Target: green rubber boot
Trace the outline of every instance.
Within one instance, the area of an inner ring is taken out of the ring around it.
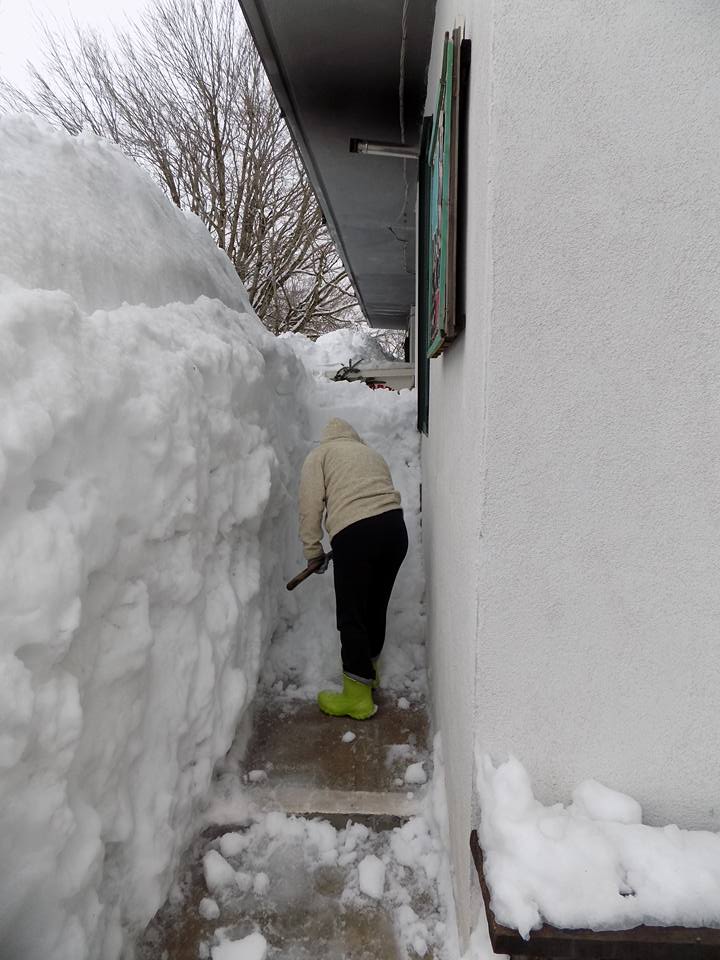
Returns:
[[[329,715],[338,717],[347,716],[357,720],[363,720],[372,717],[377,710],[372,698],[372,690],[370,685],[352,679],[346,675],[343,675],[343,693],[325,690],[320,692],[317,699],[321,711]]]

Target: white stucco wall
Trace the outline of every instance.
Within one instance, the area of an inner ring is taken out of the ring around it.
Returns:
[[[717,722],[720,658],[720,5],[702,0],[495,0],[439,1],[428,107],[434,109],[441,35],[463,13],[472,45],[468,330],[443,359],[432,362],[430,436],[424,447],[424,494],[434,701],[445,744],[461,923],[471,915],[463,884],[472,796],[472,737],[493,756],[515,753],[530,770],[542,800],[566,800],[574,782],[593,776],[638,798],[649,821],[720,828],[720,726]]]
[[[489,4],[477,4],[467,11],[467,33],[473,40],[468,160],[473,204],[467,230],[472,261],[467,292],[467,310],[471,321],[465,334],[442,359],[431,362],[431,399],[429,436],[423,447],[423,530],[428,588],[428,632],[435,722],[442,735],[445,760],[455,893],[460,929],[465,935],[473,921],[470,896],[473,879],[468,837],[473,823],[473,771],[479,619],[480,523],[485,471],[484,436],[486,413],[486,376],[488,356],[490,272],[488,192],[481,187],[488,182],[491,13]],[[434,113],[441,62],[444,30],[452,30],[457,10],[452,2],[439,0],[429,76],[427,114]]]

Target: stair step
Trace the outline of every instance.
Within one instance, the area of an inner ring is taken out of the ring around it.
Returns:
[[[325,717],[313,702],[258,693],[253,711],[223,770],[214,802],[206,813],[207,826],[187,852],[177,878],[175,893],[158,913],[138,947],[137,960],[193,960],[210,954],[213,943],[223,936],[236,940],[260,930],[268,943],[268,960],[396,960],[404,954],[397,941],[397,885],[403,870],[390,857],[391,832],[422,812],[423,786],[405,783],[407,767],[421,762],[428,778],[432,775],[428,718],[423,704],[409,703],[398,695],[378,693],[379,712],[369,721]],[[220,916],[211,921],[200,914],[200,902],[209,896],[202,861],[208,850],[222,848],[221,835],[231,832],[244,833],[252,848],[232,862],[233,870],[267,873],[267,894],[231,885],[217,893]],[[299,846],[295,835],[329,828],[302,822],[327,820],[338,832],[359,823],[370,831],[356,855],[320,863],[302,864],[310,848]],[[379,900],[357,894],[358,863],[369,850],[385,857],[396,889]],[[417,875],[411,901],[420,915],[438,916],[435,890]],[[263,832],[264,815],[276,811],[299,818],[292,825],[283,820],[286,839],[273,838],[268,820],[267,854]],[[438,940],[427,943],[427,960],[432,960]],[[229,790],[220,787],[227,777]],[[428,936],[435,939],[431,923]]]

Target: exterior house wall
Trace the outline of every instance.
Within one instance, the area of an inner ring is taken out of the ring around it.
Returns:
[[[442,358],[431,363],[429,436],[424,445],[424,519],[429,581],[428,603],[434,704],[445,748],[456,889],[462,931],[470,924],[468,835],[472,813],[474,746],[499,758],[511,751],[528,767],[541,800],[567,800],[575,782],[592,776],[639,799],[650,823],[674,821],[684,826],[720,829],[720,742],[716,692],[720,687],[720,329],[720,182],[717,153],[720,136],[720,8],[703,0],[559,0],[551,5],[522,0],[438,0],[427,112],[434,110],[443,34],[461,14],[473,44],[470,109],[467,330]]]
[[[489,333],[489,298],[491,287],[489,249],[490,227],[486,185],[488,181],[491,23],[489,4],[466,4],[466,33],[473,41],[470,87],[468,178],[472,203],[468,224],[469,269],[466,302],[469,324],[465,333],[445,356],[430,363],[431,378],[429,435],[423,449],[423,539],[426,551],[431,682],[436,725],[442,735],[446,774],[454,887],[460,928],[466,931],[471,923],[471,862],[468,839],[473,819],[473,768],[479,619],[480,539],[486,465],[484,444]],[[427,115],[434,112],[442,60],[444,30],[452,30],[457,9],[451,1],[439,0],[428,83]]]

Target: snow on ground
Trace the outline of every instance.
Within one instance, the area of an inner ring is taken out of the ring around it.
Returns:
[[[250,813],[246,827],[213,840],[204,858],[221,858],[220,849],[227,853],[222,873],[224,882],[218,887],[216,865],[207,876],[208,889],[219,908],[214,938],[224,943],[229,918],[245,917],[248,924],[258,923],[256,918],[291,911],[301,917],[304,910],[340,912],[361,909],[373,900],[388,911],[405,957],[424,956],[430,949],[438,960],[457,960],[455,931],[449,930],[446,905],[438,894],[438,878],[442,868],[449,874],[447,861],[429,810],[392,831],[377,832],[360,823],[349,822],[340,830],[323,820],[287,815],[279,811]],[[307,933],[300,922],[296,940],[287,939],[269,951],[268,957],[305,957],[303,939]],[[204,951],[214,957],[218,947],[211,940]],[[207,899],[200,901],[201,916],[208,918]],[[238,942],[244,942],[245,932],[240,932]],[[256,933],[263,936],[262,924]]]
[[[404,958],[431,956],[438,960],[460,960],[449,854],[449,826],[441,737],[435,737],[432,761],[433,777],[417,794],[419,813],[401,826],[378,832],[349,819],[340,830],[326,821],[257,808],[252,793],[236,779],[217,784],[218,797],[207,813],[206,827],[227,825],[228,832],[200,843],[198,854],[205,862],[206,890],[218,907],[215,930],[204,951],[209,957],[216,940],[222,940],[233,923],[239,940],[253,928],[273,943],[268,952],[269,960],[304,960],[308,956],[317,956],[317,944],[307,942],[306,914],[364,912],[362,923],[373,932],[368,938],[377,934],[375,909],[388,913]],[[494,960],[483,912],[479,912],[478,924],[463,960]],[[389,761],[414,754],[414,743],[396,744],[388,754]],[[293,926],[283,928],[279,947],[277,918],[289,912],[295,918]],[[207,897],[199,902],[200,915],[208,918]],[[259,893],[257,876],[265,880]],[[216,885],[217,876],[224,878],[220,888]]]
[[[483,816],[479,831],[494,913],[500,922],[517,929],[525,937],[545,921],[562,928],[625,929],[640,925],[720,926],[720,833],[682,830],[676,826],[652,827],[641,824],[642,810],[635,800],[593,781],[585,781],[574,790],[572,804],[545,806],[535,799],[529,775],[514,757],[496,767],[486,755],[478,758],[478,787]]]
[[[248,308],[246,292],[199,222],[175,209],[140,170],[113,147],[87,134],[74,139],[27,118],[1,118],[0,123],[0,547],[0,833],[0,940],[6,960],[115,960],[164,900],[181,850],[194,830],[215,762],[228,750],[239,717],[252,698],[265,648],[282,614],[281,639],[273,649],[273,680],[313,683],[339,673],[330,578],[316,578],[294,597],[282,585],[302,562],[295,517],[299,466],[327,418],[345,415],[387,455],[407,507],[414,546],[393,608],[388,676],[416,686],[421,643],[417,444],[410,424],[412,400],[354,385],[315,384],[290,344],[270,337]],[[304,645],[290,655],[293,637]]]

